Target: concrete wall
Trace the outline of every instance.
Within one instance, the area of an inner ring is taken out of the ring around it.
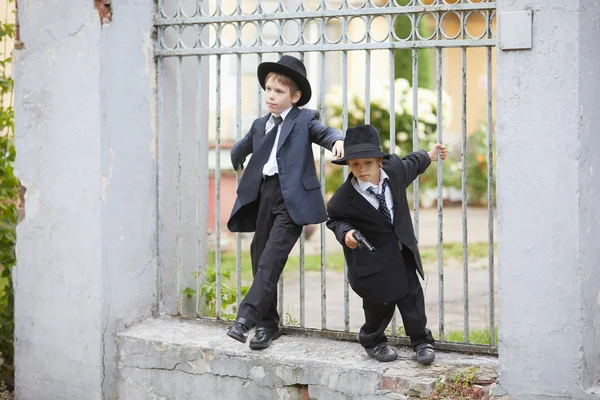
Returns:
[[[600,377],[600,306],[596,300],[600,289],[600,246],[597,239],[600,228],[597,197],[600,184],[596,175],[600,164],[600,158],[593,154],[599,142],[600,117],[598,113],[598,63],[600,51],[597,45],[599,34],[600,5],[595,0],[499,0],[499,19],[505,11],[533,10],[533,49],[517,51],[498,51],[497,114],[497,185],[499,228],[498,234],[500,306],[500,352],[501,384],[516,399],[584,398],[594,391]]]
[[[115,332],[151,314],[154,307],[156,255],[156,156],[153,105],[154,70],[152,51],[152,0],[135,1],[112,0],[112,10],[97,10],[93,2],[18,2],[21,37],[25,49],[15,52],[15,93],[17,174],[26,188],[25,219],[18,227],[17,264],[15,270],[16,399],[107,399],[116,397],[115,380],[116,362]],[[102,26],[100,13],[105,19]]]

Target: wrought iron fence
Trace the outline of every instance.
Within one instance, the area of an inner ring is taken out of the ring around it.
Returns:
[[[460,103],[460,176],[463,338],[458,342],[448,340],[445,321],[444,204],[443,165],[437,164],[437,333],[441,348],[493,353],[497,351],[495,335],[493,116],[493,49],[495,45],[496,2],[480,0],[232,0],[158,0],[156,17],[157,102],[158,218],[159,269],[156,277],[160,313],[204,316],[207,306],[202,299],[209,297],[216,318],[222,319],[242,300],[244,236],[235,233],[235,289],[224,286],[223,262],[225,230],[221,219],[230,211],[223,208],[224,194],[230,195],[234,187],[224,187],[224,178],[234,176],[227,169],[227,148],[230,141],[239,139],[249,127],[248,122],[262,114],[262,93],[254,74],[258,63],[290,52],[307,62],[311,81],[318,81],[318,93],[308,105],[319,109],[323,122],[327,123],[326,95],[334,80],[341,88],[341,130],[345,132],[349,123],[349,90],[357,91],[356,81],[365,81],[359,89],[364,97],[364,123],[371,123],[374,87],[386,84],[389,119],[389,152],[398,152],[397,114],[405,111],[397,100],[396,55],[400,52],[411,52],[410,92],[412,121],[412,147],[419,150],[421,143],[420,95],[427,89],[419,88],[421,49],[431,49],[435,56],[435,137],[440,142],[445,141],[444,122],[445,81],[451,74],[445,64],[448,49],[458,50],[460,90],[453,97]],[[485,345],[474,344],[470,338],[470,321],[468,213],[468,84],[468,51],[479,47],[485,52],[478,107],[475,111],[484,115],[487,187],[487,313]],[[298,300],[298,320],[293,316],[287,319],[289,329],[315,332],[339,338],[355,338],[350,321],[351,295],[344,266],[343,295],[343,327],[330,328],[328,321],[327,265],[328,251],[326,227],[320,224],[320,326],[309,326],[307,319],[305,233],[299,239]],[[415,181],[413,193],[413,216],[417,239],[421,220],[419,181]],[[323,196],[325,191],[327,155],[321,148],[318,159]],[[283,315],[288,279],[279,282],[279,314]],[[392,336],[397,334],[395,317],[391,327]],[[214,252],[214,274],[208,273]],[[230,124],[226,115],[235,120]],[[400,337],[396,342],[407,343]]]

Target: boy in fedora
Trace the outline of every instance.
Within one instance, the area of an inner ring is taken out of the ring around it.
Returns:
[[[423,270],[406,197],[406,188],[434,161],[446,159],[446,147],[438,143],[428,152],[421,150],[400,158],[396,155],[388,155],[382,151],[378,130],[370,125],[361,125],[347,129],[344,145],[345,156],[331,162],[341,165],[347,164],[351,172],[346,180],[329,201],[327,210],[329,217],[327,224],[342,245],[348,266],[348,277],[351,287],[363,300],[365,322],[359,333],[359,341],[369,355],[379,361],[386,362],[397,359],[397,352],[388,345],[384,331],[392,319],[396,306],[400,311],[406,333],[409,337],[419,363],[430,364],[435,358],[432,333],[426,327],[426,320],[423,291],[417,276],[417,271],[423,278]],[[359,247],[353,235],[356,230],[360,231],[375,249],[373,253],[364,246]]]
[[[324,200],[321,193],[321,185],[317,177],[312,148],[312,142],[332,151],[334,158],[343,157],[343,135],[338,131],[320,124],[317,111],[299,108],[311,99],[311,89],[303,63],[294,57],[285,55],[277,62],[264,62],[259,65],[257,72],[259,82],[264,90],[264,97],[269,113],[255,120],[246,136],[234,145],[231,152],[231,161],[236,170],[242,168],[247,156],[252,154],[238,187],[237,198],[228,223],[229,230],[233,232],[255,232],[251,245],[251,259],[254,278],[251,287],[240,305],[235,323],[227,332],[228,336],[245,344],[248,330],[256,327],[255,337],[250,341],[250,349],[264,349],[282,334],[279,324],[280,317],[277,311],[277,284],[290,252],[301,233],[303,225],[325,222],[327,218]]]

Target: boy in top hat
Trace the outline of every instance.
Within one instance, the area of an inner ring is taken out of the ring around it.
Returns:
[[[312,148],[312,142],[332,151],[334,158],[343,157],[343,135],[338,131],[320,124],[317,111],[299,108],[311,99],[311,88],[306,76],[306,69],[301,61],[291,56],[283,56],[277,63],[265,62],[258,66],[257,74],[269,113],[255,120],[246,136],[233,146],[231,156],[233,167],[237,170],[242,167],[247,155],[252,155],[237,189],[237,198],[228,223],[229,230],[233,232],[255,232],[251,245],[251,259],[254,278],[251,287],[240,305],[235,323],[227,332],[228,336],[245,344],[248,330],[257,327],[255,335],[250,342],[250,349],[264,349],[282,334],[279,324],[280,318],[277,311],[277,284],[290,252],[301,233],[302,226],[324,222],[327,218],[324,200],[321,193],[321,185],[317,177]]]
[[[397,352],[388,345],[384,331],[392,319],[396,306],[400,311],[406,333],[409,337],[419,363],[428,364],[434,361],[433,337],[426,327],[426,320],[423,291],[417,276],[417,271],[423,278],[423,270],[406,197],[406,188],[439,156],[442,160],[446,158],[446,147],[438,143],[428,152],[421,150],[400,158],[396,155],[385,154],[382,150],[378,130],[370,125],[362,125],[347,129],[344,145],[345,157],[331,161],[340,165],[347,164],[351,172],[346,180],[329,201],[327,210],[329,217],[327,224],[342,245],[348,266],[348,277],[351,287],[363,300],[365,322],[359,333],[359,341],[369,355],[379,361],[386,362],[397,359]],[[359,247],[353,235],[357,229],[375,249],[372,253],[364,246]]]

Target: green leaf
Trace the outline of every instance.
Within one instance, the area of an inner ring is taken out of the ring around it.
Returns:
[[[196,296],[196,292],[194,289],[187,287],[181,292],[184,294],[189,298]]]

